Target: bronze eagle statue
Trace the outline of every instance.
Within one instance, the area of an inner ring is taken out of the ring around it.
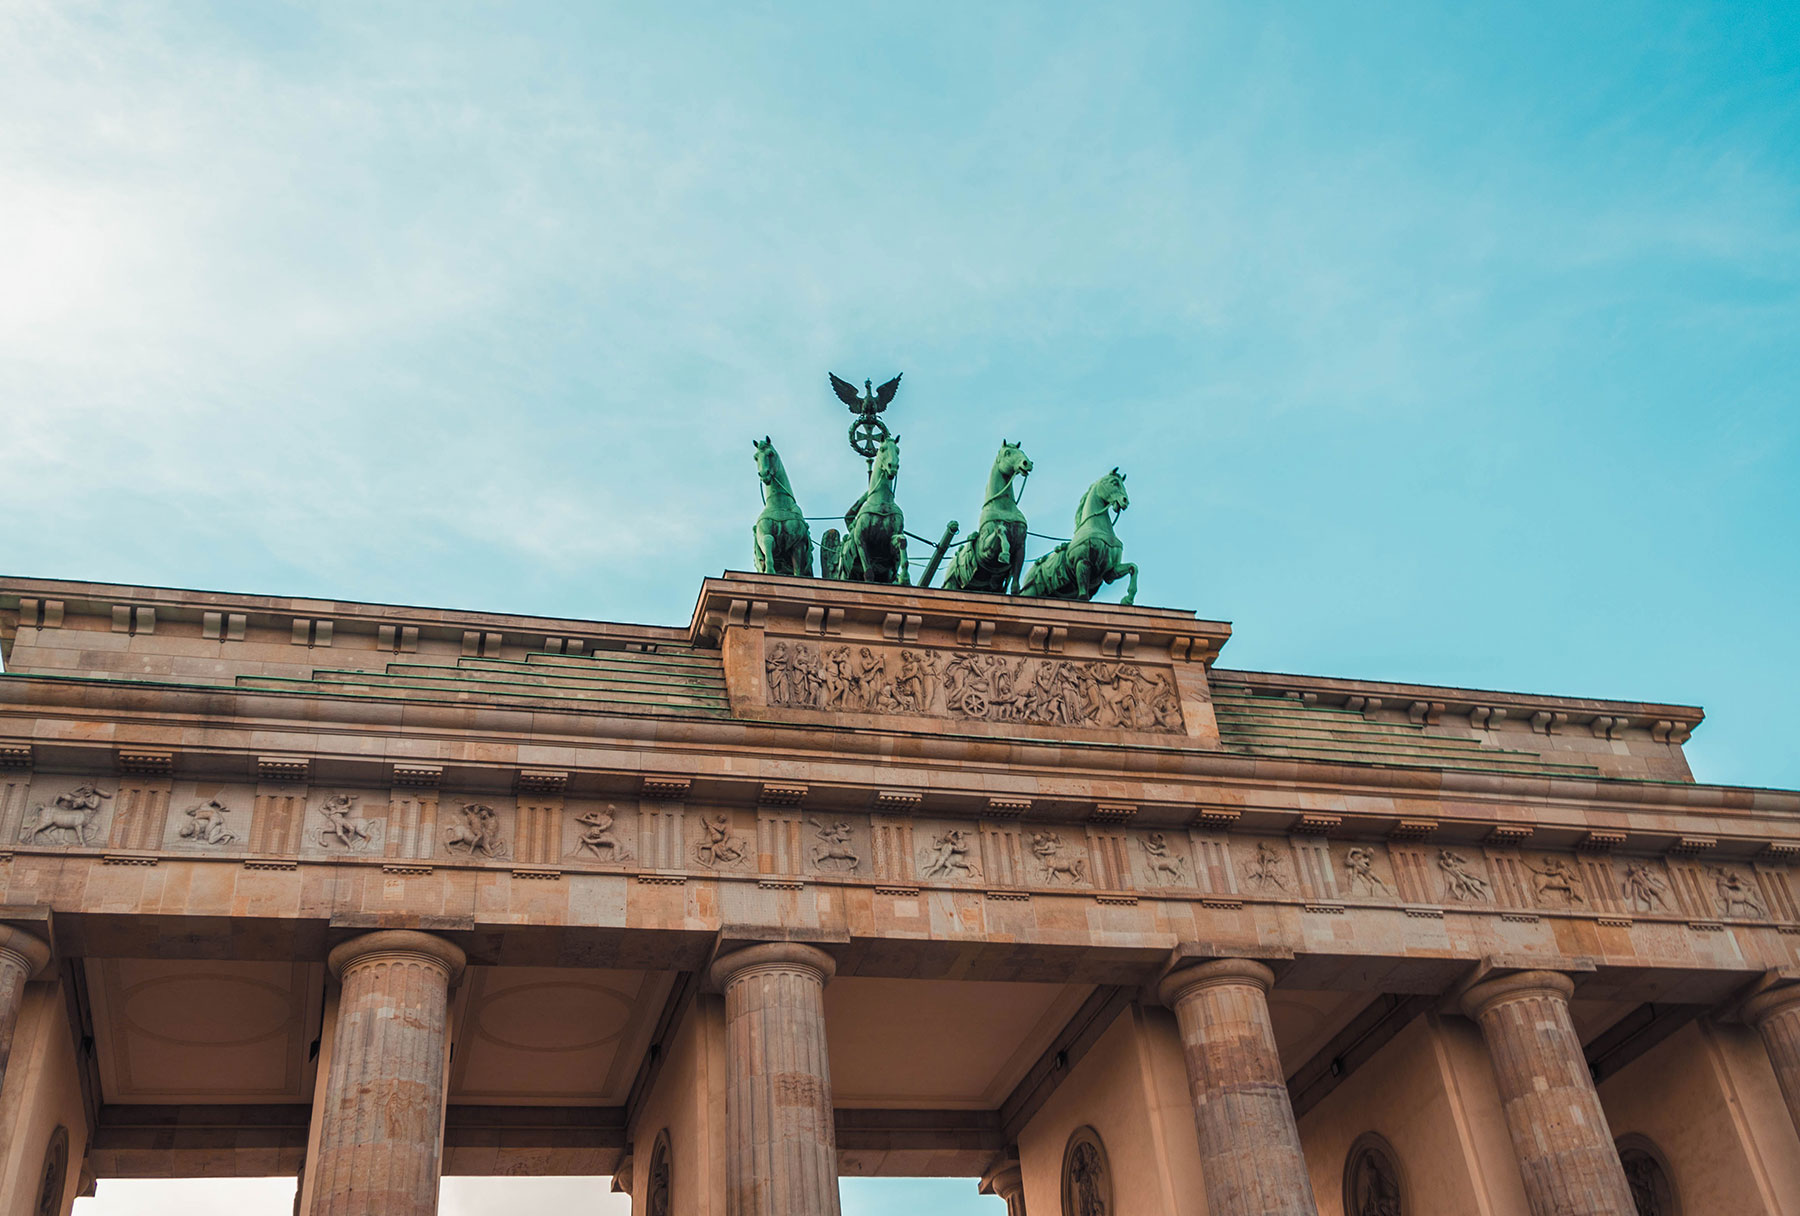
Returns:
[[[854,385],[832,373],[828,373],[836,395],[856,414],[872,416],[885,410],[896,395],[903,373],[898,375],[878,388],[873,388],[871,380],[865,380],[865,387],[860,393]]]

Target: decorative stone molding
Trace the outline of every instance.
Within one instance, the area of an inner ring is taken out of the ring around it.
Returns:
[[[1138,808],[1135,804],[1113,803],[1102,802],[1095,805],[1089,816],[1090,821],[1097,823],[1125,823],[1133,819],[1138,814]]]
[[[569,772],[560,770],[536,769],[520,769],[515,778],[515,789],[522,793],[562,794],[566,788],[569,778]]]
[[[28,744],[0,744],[0,770],[20,770],[33,768],[34,759],[32,746]]]
[[[1624,831],[1601,830],[1590,830],[1576,844],[1577,851],[1585,853],[1607,853],[1624,845],[1628,836]]]
[[[173,753],[161,750],[120,749],[115,753],[117,766],[122,773],[147,776],[168,776],[173,773],[174,761]]]
[[[392,785],[403,788],[436,789],[441,785],[443,771],[441,766],[424,764],[404,763],[397,763],[393,766]]]
[[[916,791],[880,790],[874,794],[873,804],[876,809],[885,813],[905,813],[915,810],[922,803],[922,794]]]
[[[1325,836],[1341,827],[1343,820],[1341,815],[1319,813],[1303,813],[1290,828],[1291,832],[1298,835]]]
[[[261,781],[272,783],[299,783],[307,781],[310,774],[310,760],[302,758],[272,757],[264,756],[257,759],[257,773]]]
[[[1033,804],[1033,799],[1020,797],[995,796],[988,799],[986,807],[987,818],[1007,820],[1020,818],[1027,814]]]
[[[808,793],[808,787],[804,784],[789,782],[766,782],[762,784],[758,800],[761,805],[782,807],[800,805],[805,799]]]
[[[1514,846],[1529,840],[1534,834],[1534,829],[1531,825],[1513,824],[1501,824],[1495,826],[1490,830],[1485,839],[1488,844],[1502,846]]]
[[[1203,807],[1197,810],[1191,822],[1192,826],[1206,827],[1212,829],[1229,829],[1240,820],[1242,812],[1236,808],[1216,807]]]
[[[671,776],[646,776],[642,781],[641,795],[649,799],[663,801],[680,801],[686,799],[691,789],[691,778]]]
[[[1420,841],[1428,838],[1439,828],[1438,820],[1417,818],[1402,818],[1388,833],[1388,839],[1396,841]]]
[[[1667,850],[1669,854],[1677,856],[1696,856],[1715,848],[1718,843],[1717,838],[1695,835],[1682,835]]]

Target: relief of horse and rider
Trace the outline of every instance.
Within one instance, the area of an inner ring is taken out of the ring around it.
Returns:
[[[768,705],[838,712],[931,715],[984,721],[1179,733],[1184,729],[1178,693],[1168,672],[1105,660],[1080,661],[989,653],[948,652],[863,645],[824,645],[776,639],[769,643],[764,657]]]
[[[908,538],[933,546],[931,539],[907,532],[896,489],[900,472],[900,440],[879,418],[898,391],[900,376],[875,389],[868,380],[862,390],[832,374],[833,389],[858,417],[850,432],[851,447],[869,463],[868,488],[843,514],[844,527],[826,530],[818,543],[820,578],[927,587],[948,555],[942,587],[951,590],[1088,601],[1103,587],[1122,578],[1130,580],[1120,604],[1133,604],[1137,589],[1138,566],[1122,560],[1123,544],[1113,528],[1118,517],[1129,505],[1124,474],[1116,467],[1091,484],[1078,501],[1072,534],[1026,566],[1029,525],[1018,500],[1034,466],[1020,444],[1003,440],[990,468],[975,530],[961,541],[954,541],[960,525],[951,520],[929,555],[909,555]],[[753,527],[753,559],[758,573],[810,577],[814,574],[814,540],[791,480],[770,438],[754,440],[754,453],[765,504]],[[925,568],[915,581],[911,567],[916,562]]]

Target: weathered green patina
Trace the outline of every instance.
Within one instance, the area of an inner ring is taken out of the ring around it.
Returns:
[[[1031,473],[1032,463],[1018,444],[1003,440],[988,476],[987,492],[974,535],[957,550],[942,585],[947,589],[979,591],[1004,594],[1014,591],[1023,565],[1027,522],[1017,503],[1017,486]]]
[[[812,544],[809,528],[794,494],[780,457],[767,436],[763,440],[753,441],[758,474],[765,488],[765,504],[753,527],[754,567],[760,573],[808,577],[812,576]]]
[[[873,457],[868,490],[845,512],[845,531],[840,538],[833,528],[822,541],[822,573],[827,577],[886,584],[910,585],[903,512],[895,499],[895,486],[899,471],[899,436],[884,437]]]
[[[1019,594],[1029,597],[1091,600],[1100,587],[1128,575],[1130,580],[1127,592],[1120,601],[1124,606],[1133,604],[1137,587],[1138,568],[1135,564],[1122,562],[1123,544],[1114,531],[1115,512],[1122,512],[1129,506],[1124,474],[1116,467],[1089,487],[1078,505],[1074,535],[1034,562],[1025,576]]]

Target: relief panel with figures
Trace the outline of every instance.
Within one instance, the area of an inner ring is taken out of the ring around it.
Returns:
[[[1121,662],[825,643],[773,639],[764,653],[768,705],[833,713],[922,715],[966,720],[1173,733],[1184,731],[1180,700],[1170,671]]]

